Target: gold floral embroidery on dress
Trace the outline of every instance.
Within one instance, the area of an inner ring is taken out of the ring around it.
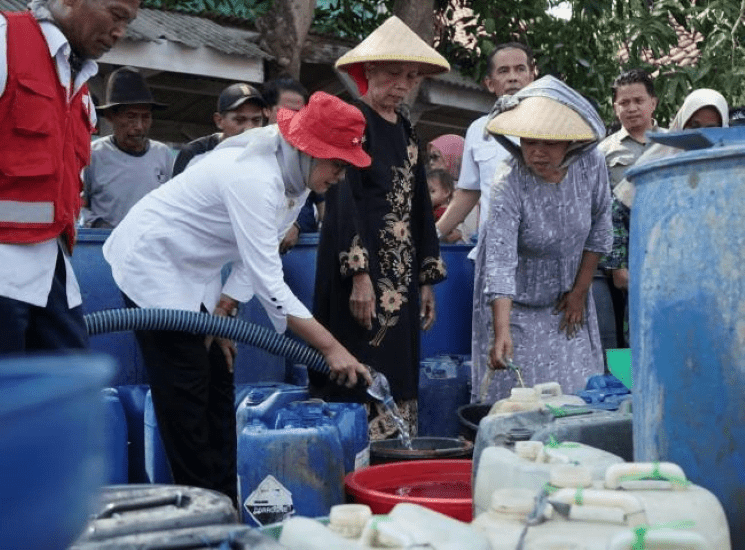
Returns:
[[[408,289],[411,284],[414,258],[410,213],[412,209],[413,181],[414,177],[412,160],[416,162],[418,149],[415,142],[410,139],[407,149],[407,158],[403,167],[392,166],[392,187],[385,197],[391,208],[390,212],[384,216],[384,225],[380,232],[381,245],[378,252],[381,276],[377,283],[379,306],[377,318],[380,327],[370,344],[377,347],[382,341],[388,328],[395,326],[399,320],[399,313],[403,305],[408,302]]]
[[[433,258],[435,257],[428,257],[423,260],[419,275],[419,284],[431,284],[445,279],[447,275],[447,269],[445,264],[441,257]]]
[[[352,241],[349,251],[339,253],[341,275],[345,277],[360,272],[368,271],[368,253],[365,247],[363,247],[359,235],[355,235]]]

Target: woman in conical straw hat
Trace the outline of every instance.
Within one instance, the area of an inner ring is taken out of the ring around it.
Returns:
[[[511,365],[520,366],[525,386],[552,381],[559,382],[566,394],[583,389],[588,376],[602,372],[604,365],[591,284],[600,257],[612,248],[610,189],[604,157],[595,147],[605,133],[603,123],[590,103],[574,90],[549,75],[536,81],[515,94],[498,99],[486,128],[511,152],[512,157],[497,169],[493,184],[484,239],[480,240],[477,258],[474,303],[474,340],[479,341],[477,358],[485,376],[487,365],[498,370],[485,394],[491,402],[508,396],[515,379],[512,372],[502,370]]]
[[[373,160],[369,168],[348,170],[345,182],[327,194],[325,217],[319,244],[314,304],[315,314],[352,353],[387,377],[395,400],[412,435],[416,435],[420,327],[429,328],[435,319],[434,295],[431,285],[445,278],[445,269],[441,260],[425,175],[426,158],[419,156],[419,147],[411,125],[400,109],[402,102],[421,78],[450,70],[448,62],[400,20],[393,15],[361,43],[338,60],[335,66],[352,77],[361,95],[357,104],[367,120],[364,147]],[[397,429],[391,417],[372,404],[371,436],[376,439],[394,436]],[[315,394],[331,400],[365,400],[365,396],[352,394],[313,377],[310,382]]]

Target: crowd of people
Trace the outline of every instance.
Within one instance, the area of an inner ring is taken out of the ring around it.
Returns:
[[[222,90],[212,119],[218,131],[184,145],[174,159],[168,146],[149,138],[153,110],[160,109],[139,70],[124,66],[109,75],[104,101],[96,107],[85,83],[98,71],[94,60],[114,46],[138,11],[140,0],[33,0],[28,11],[0,15],[0,161],[0,353],[84,349],[89,345],[81,308],[82,298],[70,261],[78,225],[113,229],[102,250],[128,307],[171,308],[235,317],[239,304],[257,296],[278,332],[289,329],[323,354],[332,375],[310,374],[311,393],[323,399],[361,401],[368,407],[371,438],[396,437],[398,428],[386,409],[368,400],[357,380],[371,381],[369,367],[385,375],[410,434],[416,436],[420,330],[432,327],[437,316],[433,286],[448,276],[438,243],[477,243],[468,257],[475,262],[474,295],[463,299],[464,307],[473,307],[472,398],[478,400],[482,380],[489,379],[486,400],[505,398],[515,382],[506,367],[520,364],[526,385],[558,380],[567,394],[583,388],[588,375],[604,372],[604,349],[627,346],[628,232],[635,187],[623,175],[634,164],[677,153],[675,149],[651,143],[647,132],[660,130],[653,116],[658,102],[651,77],[641,69],[622,72],[609,91],[620,129],[610,135],[592,103],[554,76],[538,76],[532,50],[524,44],[505,42],[489,54],[485,86],[496,100],[493,110],[472,123],[463,137],[449,133],[421,145],[402,105],[423,78],[450,71],[449,63],[394,15],[335,63],[355,84],[360,97],[350,104],[323,92],[309,93],[296,79],[280,78],[259,87],[238,82]],[[160,430],[175,482],[220,490],[235,499],[234,343],[222,338],[164,331],[138,331]],[[312,313],[296,298],[283,279],[281,256],[306,232],[320,231]],[[692,90],[670,126],[672,130],[728,125],[729,111],[725,98],[713,89]],[[114,133],[90,142],[98,113],[110,122]],[[222,269],[230,263],[230,275],[222,281]]]

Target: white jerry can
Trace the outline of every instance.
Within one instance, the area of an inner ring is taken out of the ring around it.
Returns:
[[[494,492],[490,509],[476,518],[471,524],[489,538],[493,550],[513,550],[521,540],[523,550],[631,550],[641,546],[647,550],[731,550],[728,525],[721,504],[711,492],[687,481],[681,468],[671,463],[623,463],[610,466],[602,482],[592,482],[587,486],[554,488],[542,496],[532,495],[526,489],[500,489]],[[522,515],[527,508],[532,510],[526,515]]]
[[[547,445],[539,441],[517,441],[513,449],[499,446],[485,448],[473,476],[473,503],[474,517],[488,510],[492,500],[492,494],[495,490],[503,488],[520,488],[529,489],[535,494],[547,483],[551,481],[551,472],[558,467],[565,467],[569,465],[580,465],[586,467],[591,480],[603,480],[608,467],[614,464],[623,463],[623,459],[611,453],[581,443],[565,442],[552,445]],[[564,468],[564,476],[571,476],[571,469]]]
[[[340,505],[331,508],[328,526],[315,519],[295,517],[284,520],[279,542],[294,550],[352,550],[427,548],[434,550],[492,550],[486,536],[470,525],[419,505],[410,503],[399,503],[386,515],[372,515],[369,507],[360,504]]]
[[[585,401],[579,396],[564,394],[558,382],[546,382],[530,388],[512,388],[510,397],[495,402],[488,414],[490,416],[495,415],[499,416],[522,412],[545,410],[550,407],[559,408],[568,405],[582,406],[586,405]]]

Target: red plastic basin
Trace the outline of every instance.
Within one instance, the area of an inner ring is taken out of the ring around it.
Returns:
[[[472,461],[461,459],[442,459],[438,460],[404,461],[377,465],[359,469],[347,475],[345,479],[346,492],[353,502],[368,505],[374,514],[386,514],[397,504],[403,502],[414,503],[431,509],[465,522],[472,522],[472,498],[471,483]]]

